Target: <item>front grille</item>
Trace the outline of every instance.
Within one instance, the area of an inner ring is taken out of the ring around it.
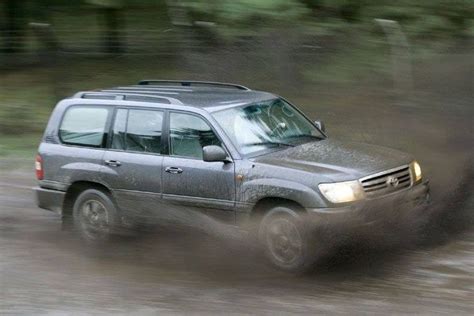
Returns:
[[[360,181],[367,196],[377,196],[386,194],[402,190],[411,186],[412,183],[410,170],[409,166],[405,166],[396,168],[362,178]]]

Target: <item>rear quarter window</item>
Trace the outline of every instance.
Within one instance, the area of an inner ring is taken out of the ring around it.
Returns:
[[[62,142],[68,144],[95,147],[101,147],[104,142],[106,131],[106,127],[110,111],[107,107],[83,106],[73,106],[68,109],[65,114],[61,123],[59,131],[59,136]]]

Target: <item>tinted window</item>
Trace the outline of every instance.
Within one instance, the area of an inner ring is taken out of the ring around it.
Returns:
[[[108,108],[94,107],[87,107],[75,106],[68,109],[63,119],[59,132],[59,136],[64,143],[79,145],[100,147],[103,143],[106,125],[109,112]]]
[[[112,148],[133,151],[155,153],[160,153],[161,149],[161,142],[163,115],[163,111],[147,110],[134,110],[119,109],[117,112],[113,130],[112,144]]]
[[[194,115],[179,113],[171,113],[170,118],[170,155],[189,157],[202,159],[202,147],[209,145],[221,145],[221,143],[208,124],[202,119]]]

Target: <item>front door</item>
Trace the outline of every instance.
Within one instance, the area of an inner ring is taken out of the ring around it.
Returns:
[[[188,210],[197,210],[220,220],[231,223],[235,222],[234,206],[235,202],[235,189],[234,162],[205,162],[202,158],[202,147],[209,145],[223,145],[209,124],[201,117],[194,114],[182,112],[171,112],[169,116],[169,156],[165,156],[163,162],[163,200],[185,207],[183,216],[190,216]]]
[[[112,188],[116,202],[125,215],[144,217],[151,217],[158,211],[161,203],[162,183],[162,166],[163,158],[161,154],[162,148],[162,129],[164,112],[160,110],[136,109],[122,109],[117,109],[109,149],[104,156],[104,166],[102,170],[103,180]]]

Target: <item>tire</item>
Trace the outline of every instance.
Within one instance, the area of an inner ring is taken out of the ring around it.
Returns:
[[[69,214],[67,215],[63,213],[61,220],[61,230],[64,231],[69,232],[74,230],[74,223],[72,213],[70,216]]]
[[[259,241],[265,255],[272,265],[283,271],[299,274],[307,272],[313,267],[316,260],[316,249],[312,235],[310,230],[305,223],[301,215],[290,207],[284,206],[279,206],[269,210],[263,218],[260,224],[258,234]]]
[[[88,189],[79,194],[75,201],[73,208],[73,218],[75,230],[80,234],[81,238],[88,242],[99,243],[108,241],[113,235],[119,223],[118,213],[114,203],[108,194],[96,189]]]

